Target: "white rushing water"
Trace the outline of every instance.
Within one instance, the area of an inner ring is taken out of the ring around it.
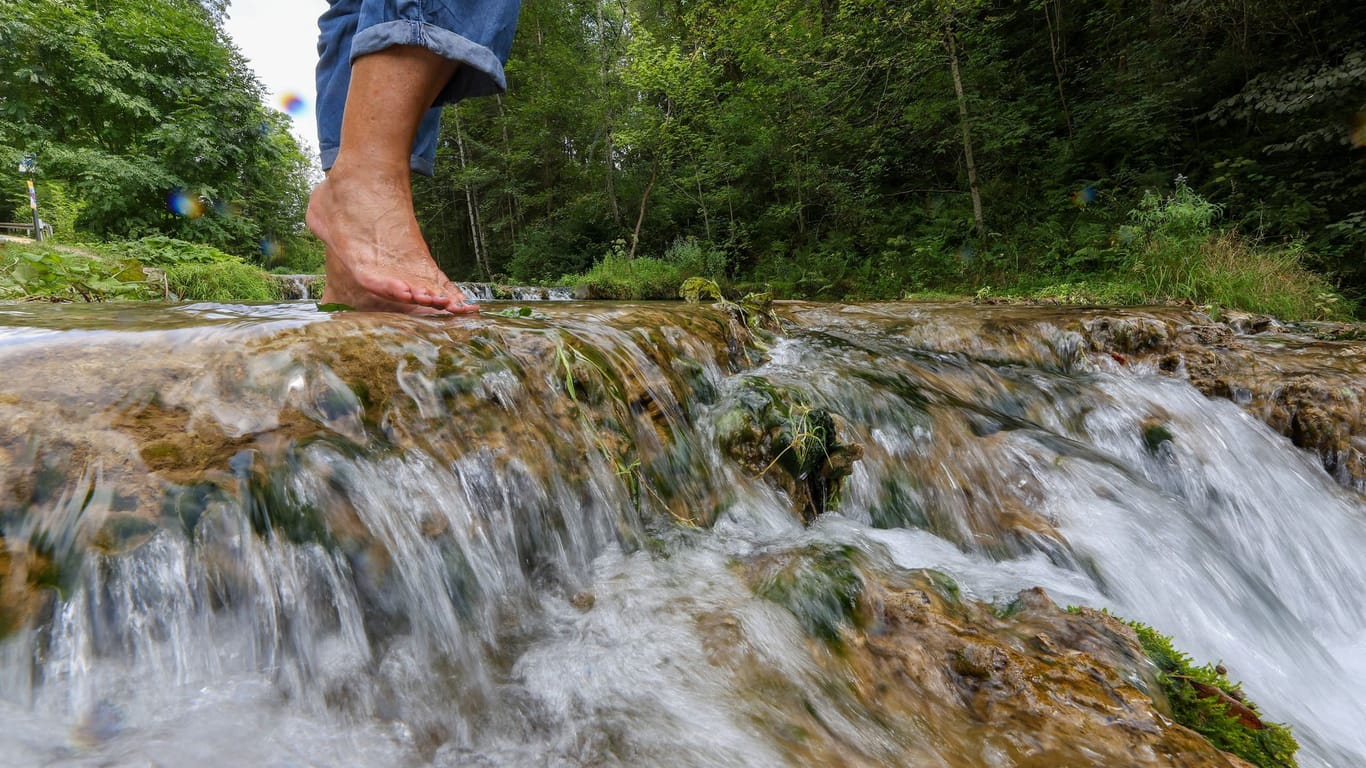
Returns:
[[[708,404],[692,406],[695,425],[673,424],[694,482],[730,490],[724,513],[709,531],[644,524],[634,518],[624,474],[587,449],[580,467],[546,470],[546,455],[502,455],[495,444],[356,453],[324,440],[299,448],[278,492],[301,508],[345,503],[366,535],[363,548],[254,533],[250,505],[226,496],[209,502],[192,536],[169,526],[126,554],[89,554],[49,624],[0,642],[0,763],[7,766],[71,765],[339,766],[782,765],[793,761],[766,723],[765,707],[708,657],[710,616],[733,616],[732,640],[822,711],[827,726],[866,755],[918,765],[873,723],[844,708],[793,615],[756,595],[730,564],[753,555],[823,542],[854,545],[884,568],[935,569],[952,576],[973,599],[1005,604],[1020,590],[1042,585],[1058,603],[1101,607],[1159,628],[1198,660],[1221,660],[1270,719],[1294,724],[1302,766],[1348,768],[1366,763],[1366,501],[1334,483],[1314,460],[1231,403],[1208,401],[1187,384],[1144,372],[1074,366],[1065,333],[1040,343],[1046,364],[1026,364],[982,348],[971,354],[907,343],[877,324],[833,320],[795,332],[771,350],[771,361],[736,378],[703,364]],[[844,418],[865,451],[835,511],[804,529],[779,493],[722,457],[716,427],[746,376],[795,389]],[[89,513],[103,486],[97,465],[33,519]],[[988,540],[976,520],[1020,507],[1051,524],[1053,531]],[[557,371],[486,372],[478,385],[505,403]],[[606,358],[646,367],[647,341],[618,334]],[[25,540],[38,523],[9,518],[6,539]],[[409,370],[404,391],[420,402],[431,383]],[[1171,438],[1153,446],[1143,430],[1156,417]],[[590,433],[544,437],[594,444]],[[606,335],[586,318],[572,332]],[[933,734],[913,748],[933,755]]]

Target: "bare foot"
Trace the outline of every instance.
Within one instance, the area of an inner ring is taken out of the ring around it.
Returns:
[[[426,314],[433,310],[455,313],[478,312],[478,305],[468,301],[464,293],[442,273],[432,258],[414,216],[408,178],[373,170],[333,168],[327,179],[312,192],[305,220],[326,246],[326,285],[323,302],[345,304],[358,310]]]

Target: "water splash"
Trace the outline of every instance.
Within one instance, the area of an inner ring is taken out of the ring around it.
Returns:
[[[10,558],[32,541],[61,595],[31,627],[0,643],[0,751],[18,765],[153,760],[166,764],[307,761],[350,765],[801,764],[813,759],[792,741],[804,724],[778,702],[801,701],[856,762],[983,765],[986,756],[948,753],[933,732],[890,729],[858,713],[790,613],[756,595],[735,564],[816,544],[850,546],[888,570],[933,568],[952,576],[969,598],[1005,603],[1020,589],[1042,584],[1060,601],[1104,607],[1158,626],[1199,657],[1223,660],[1274,718],[1292,719],[1306,748],[1302,765],[1355,765],[1366,756],[1361,637],[1366,636],[1363,500],[1232,403],[1211,403],[1184,383],[1088,361],[1075,314],[994,308],[788,307],[791,331],[757,368],[741,363],[725,317],[704,310],[549,304],[535,317],[435,321],[207,305],[147,315],[141,328],[106,310],[59,314],[41,306],[1,317],[0,362],[23,372],[0,388],[0,478],[7,489],[0,515]],[[804,529],[782,493],[727,458],[719,440],[760,385],[799,393],[809,406],[834,411],[865,449],[834,513]],[[1144,439],[1156,419],[1168,439]]]

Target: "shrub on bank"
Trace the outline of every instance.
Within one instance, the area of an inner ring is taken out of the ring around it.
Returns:
[[[58,302],[89,302],[156,298],[155,293],[146,285],[141,264],[134,259],[109,259],[87,250],[38,244],[0,243],[0,300],[44,300]]]
[[[186,301],[231,302],[262,302],[277,301],[282,298],[279,284],[259,268],[237,261],[220,261],[211,263],[191,263],[172,266],[165,270],[167,285],[171,293]]]
[[[1120,238],[1131,243],[1127,268],[1149,302],[1173,299],[1274,315],[1285,320],[1350,319],[1354,309],[1326,279],[1304,267],[1302,244],[1264,244],[1232,230],[1216,230],[1213,225],[1222,212],[1179,180],[1174,191],[1164,198],[1150,192],[1131,215],[1132,225],[1120,229]]]
[[[610,252],[583,275],[567,276],[561,280],[563,285],[574,288],[577,294],[585,298],[623,300],[678,299],[679,289],[686,276],[677,265],[658,259],[643,257],[631,259],[618,247]]]

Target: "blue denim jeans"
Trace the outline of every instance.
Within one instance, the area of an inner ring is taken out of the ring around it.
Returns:
[[[521,0],[329,0],[329,8],[319,19],[319,30],[316,108],[322,166],[325,171],[334,164],[340,144],[341,124],[350,82],[351,64],[356,58],[397,45],[421,46],[446,58],[460,62],[460,67],[422,120],[411,153],[411,168],[427,176],[433,173],[441,105],[467,98],[506,92],[506,81],[503,69],[511,47]]]

